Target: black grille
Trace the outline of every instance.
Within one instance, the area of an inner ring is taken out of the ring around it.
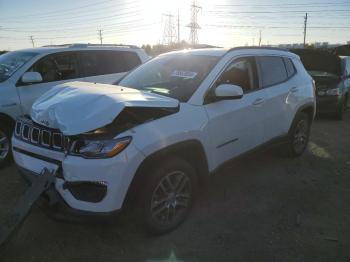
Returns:
[[[24,119],[18,119],[16,123],[14,135],[17,138],[23,141],[36,145],[42,146],[42,147],[56,150],[60,151],[64,151],[69,148],[70,142],[69,138],[64,136],[59,130],[51,129],[41,126],[37,124],[30,120]]]

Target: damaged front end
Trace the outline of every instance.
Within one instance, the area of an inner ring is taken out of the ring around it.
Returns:
[[[118,137],[118,135],[141,124],[178,112],[179,108],[179,101],[175,99],[134,89],[116,86],[81,82],[72,82],[57,86],[36,101],[33,106],[32,111],[33,128],[28,131],[26,126],[23,132],[19,125],[17,135],[23,136],[24,140],[55,150],[64,150],[65,154],[80,156],[84,158],[110,158],[115,156],[126,148],[132,140],[132,136]]]
[[[133,138],[130,136],[119,138],[115,138],[120,134],[134,127],[178,112],[179,108],[168,108],[126,107],[111,123],[103,127],[98,128],[92,131],[76,135],[66,136],[60,130],[46,127],[38,124],[27,118],[21,118],[17,120],[15,128],[14,136],[18,139],[28,143],[46,148],[51,150],[64,152],[66,156],[67,154],[87,158],[108,158],[113,157],[126,148]],[[20,149],[14,148],[15,151]]]
[[[180,108],[159,108],[151,107],[153,108],[141,107],[126,107],[115,119],[112,123],[98,129],[75,136],[70,137],[71,144],[69,154],[79,156],[86,158],[108,158],[113,157],[127,147],[132,140],[132,136],[127,136],[120,138],[115,138],[120,134],[136,126],[173,114],[178,112]]]
[[[67,213],[96,215],[116,213],[121,209],[133,176],[144,157],[132,142],[135,127],[177,113],[179,109],[179,101],[174,99],[155,94],[122,87],[89,83],[65,83],[52,89],[33,104],[31,118],[27,117],[18,119],[16,123],[12,141],[14,159],[21,173],[31,184],[31,190],[46,169],[54,178],[54,182],[50,182],[50,187],[45,186],[40,187],[34,197],[27,200],[34,203],[41,196],[40,200],[47,199],[50,206],[64,205]]]

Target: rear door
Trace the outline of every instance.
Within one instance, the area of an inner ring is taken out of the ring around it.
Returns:
[[[119,79],[132,69],[141,64],[141,61],[136,53],[127,51],[100,50],[91,50],[89,51],[82,51],[78,53],[80,63],[84,76],[84,80],[88,82],[95,82],[109,84],[115,83]]]
[[[28,84],[24,84],[19,79],[16,85],[21,102],[22,109],[24,114],[30,114],[31,108],[36,99],[49,90],[54,86],[69,81],[73,80],[77,80],[81,75],[79,71],[77,59],[75,52],[63,52],[60,53],[49,55],[42,58],[33,64],[33,65],[28,71],[36,72],[40,73],[43,79],[42,83]]]
[[[266,90],[265,117],[263,125],[264,141],[266,142],[277,137],[284,135],[288,132],[288,124],[289,122],[288,113],[292,109],[288,107],[293,101],[293,97],[298,91],[298,86],[293,77],[296,73],[294,65],[290,59],[278,56],[259,56],[257,59],[259,73],[262,83],[262,89]]]

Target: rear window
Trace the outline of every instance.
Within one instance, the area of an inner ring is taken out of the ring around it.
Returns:
[[[315,50],[299,49],[301,50],[291,50],[295,53],[300,56],[300,58],[304,66],[307,71],[312,71],[325,72],[337,75],[341,75],[341,65],[340,58],[337,56],[328,52]]]
[[[288,78],[289,78],[295,74],[296,72],[296,70],[293,63],[291,59],[287,58],[283,58],[285,65],[287,73]]]
[[[285,81],[288,77],[285,65],[283,59],[284,58],[273,56],[265,56],[263,57],[257,57],[257,59],[260,69],[263,87],[265,87],[277,84]]]
[[[85,51],[80,53],[79,53],[82,70],[85,77],[92,76],[110,74],[118,73],[127,72],[139,65],[141,62],[139,58],[135,53],[126,51]]]

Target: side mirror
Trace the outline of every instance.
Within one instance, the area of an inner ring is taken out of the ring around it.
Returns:
[[[238,99],[242,98],[243,94],[243,90],[240,86],[229,84],[221,84],[215,88],[215,97],[220,100],[231,99]]]
[[[26,84],[35,83],[39,83],[43,81],[41,74],[37,72],[28,72],[24,73],[21,79],[21,82]]]

